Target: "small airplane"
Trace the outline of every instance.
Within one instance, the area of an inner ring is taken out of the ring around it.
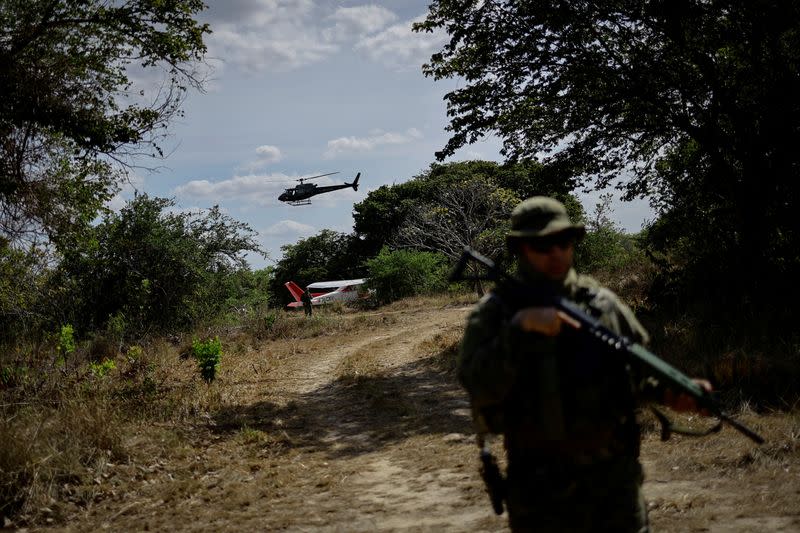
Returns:
[[[358,183],[360,176],[360,171],[356,176],[352,183],[345,183],[341,185],[323,186],[317,186],[316,184],[304,183],[307,181],[339,173],[337,171],[332,173],[324,174],[296,180],[300,182],[300,185],[285,190],[278,198],[280,200],[294,206],[301,205],[310,205],[310,197],[320,194],[351,187],[356,191],[358,190]]]
[[[365,283],[366,279],[355,279],[351,280],[346,280],[319,282],[309,284],[307,288],[311,295],[311,301],[312,305],[321,305],[336,302],[345,302],[357,299],[359,295],[359,286]],[[303,303],[301,297],[305,291],[293,281],[289,281],[284,284],[295,299],[295,301],[288,304],[287,308],[303,308]]]

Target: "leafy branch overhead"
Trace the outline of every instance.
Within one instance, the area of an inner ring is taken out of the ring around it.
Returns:
[[[561,1],[433,0],[426,19],[415,26],[416,31],[445,31],[450,39],[424,66],[425,74],[436,79],[457,78],[465,81],[446,95],[451,137],[436,157],[452,156],[458,148],[493,133],[503,140],[503,154],[513,161],[536,157],[563,176],[572,176],[573,183],[603,188],[614,183],[626,191],[627,197],[646,196],[660,213],[659,242],[683,242],[689,252],[687,276],[696,278],[703,288],[710,287],[703,272],[727,264],[725,276],[717,276],[720,297],[724,297],[728,285],[745,280],[744,290],[758,298],[780,290],[800,273],[796,250],[799,244],[794,206],[799,203],[800,129],[800,6],[791,0],[666,0],[570,2]]]
[[[13,241],[28,235],[43,233],[52,238],[90,221],[114,191],[124,169],[134,155],[143,154],[161,155],[157,140],[179,109],[182,94],[190,87],[202,87],[196,68],[206,50],[202,37],[211,30],[194,19],[204,7],[202,0],[129,0],[121,2],[50,0],[6,0],[0,3],[0,110],[0,238]],[[157,72],[161,72],[160,88],[153,93],[134,83]]]

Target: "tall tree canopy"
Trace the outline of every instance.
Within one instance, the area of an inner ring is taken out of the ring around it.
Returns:
[[[768,293],[775,280],[785,279],[797,270],[798,228],[792,210],[800,198],[798,184],[800,124],[800,4],[792,0],[601,0],[592,2],[553,0],[433,0],[426,20],[416,26],[417,31],[446,30],[451,38],[423,69],[434,78],[461,77],[466,81],[446,96],[452,136],[438,157],[450,155],[461,146],[492,132],[504,139],[504,154],[511,159],[543,155],[544,161],[603,187],[622,176],[628,196],[648,196],[674,223],[668,226],[688,235],[698,271],[721,263],[727,265],[725,280],[742,279],[754,295]],[[702,253],[712,234],[713,255]]]
[[[399,230],[403,225],[409,212],[419,212],[422,205],[440,205],[445,193],[455,186],[478,180],[510,191],[520,199],[540,194],[556,196],[568,202],[575,211],[574,216],[581,216],[580,205],[569,196],[571,184],[556,172],[533,161],[525,161],[503,165],[490,161],[468,161],[443,164],[434,163],[424,172],[403,183],[390,186],[383,186],[369,193],[366,199],[354,206],[354,231],[359,240],[363,258],[375,256],[384,245],[394,244]]]
[[[190,85],[199,85],[193,67],[206,50],[202,36],[210,30],[193,18],[204,8],[202,0],[1,0],[0,5],[0,240],[7,243],[42,234],[52,239],[94,219],[103,202],[113,195],[120,172],[119,162],[126,162],[126,156],[143,151],[158,154],[157,136],[178,110],[182,92]],[[150,71],[159,69],[167,74],[159,91],[151,96],[141,87],[134,86],[131,69]]]

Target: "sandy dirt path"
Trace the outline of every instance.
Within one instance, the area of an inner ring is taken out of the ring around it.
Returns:
[[[219,379],[226,392],[222,407],[202,421],[165,431],[159,443],[155,433],[141,436],[141,448],[153,451],[148,462],[109,466],[97,480],[99,500],[82,514],[74,516],[63,529],[74,531],[408,531],[505,531],[505,518],[493,515],[477,473],[477,459],[466,399],[451,375],[438,362],[435,352],[458,336],[467,312],[466,308],[420,308],[397,311],[377,323],[352,334],[269,343],[230,363],[233,369]],[[646,436],[642,456],[648,475],[646,488],[653,525],[658,531],[800,531],[800,486],[796,446],[778,458],[753,456],[745,439],[659,442],[654,434]]]

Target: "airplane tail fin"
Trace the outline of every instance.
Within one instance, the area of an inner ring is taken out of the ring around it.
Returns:
[[[360,171],[356,176],[354,182],[350,184],[356,192],[358,189],[358,183],[360,176]]]
[[[284,284],[289,291],[297,302],[302,302],[301,296],[302,296],[304,292],[301,287],[294,282],[290,281]]]

